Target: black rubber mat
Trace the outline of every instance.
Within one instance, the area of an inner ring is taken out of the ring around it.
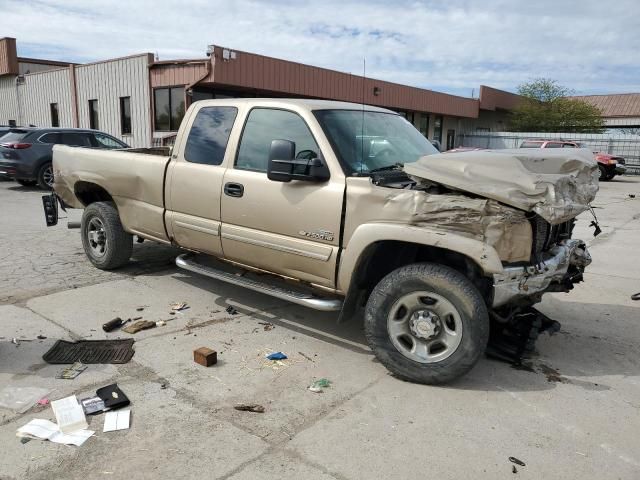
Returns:
[[[75,342],[71,342],[63,340],[58,340],[49,351],[44,354],[42,358],[46,362],[50,364],[72,364],[76,362],[80,362],[86,364],[123,364],[129,362],[133,356],[135,352],[133,348],[134,339],[123,339],[121,340],[86,340]]]

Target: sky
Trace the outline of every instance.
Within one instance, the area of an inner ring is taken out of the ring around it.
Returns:
[[[51,59],[81,63],[145,52],[156,53],[161,60],[181,58],[204,58],[208,43],[356,74],[362,73],[366,58],[366,76],[469,97],[483,84],[515,92],[518,85],[539,77],[551,78],[581,94],[640,92],[640,0],[449,0],[445,1],[417,0],[320,0],[313,2],[289,0],[126,0],[0,0],[0,36],[17,37],[19,56]]]

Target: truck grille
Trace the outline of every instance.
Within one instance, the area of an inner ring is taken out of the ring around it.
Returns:
[[[575,219],[553,226],[537,214],[531,220],[533,236],[532,253],[531,261],[537,264],[540,260],[541,254],[547,251],[556,244],[563,240],[571,238],[572,233],[575,223]]]

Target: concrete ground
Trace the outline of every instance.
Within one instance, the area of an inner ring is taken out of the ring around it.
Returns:
[[[99,387],[116,382],[131,399],[132,422],[130,430],[102,434],[103,416],[89,417],[90,427],[97,433],[80,448],[33,440],[23,445],[14,432],[33,418],[54,419],[50,407],[36,406],[22,415],[0,408],[0,479],[173,478],[250,479],[501,478],[640,479],[640,304],[629,297],[640,290],[640,177],[623,177],[602,185],[595,206],[604,232],[593,240],[589,215],[581,215],[575,235],[588,240],[594,260],[583,283],[569,294],[546,295],[540,309],[564,325],[560,334],[540,338],[532,371],[517,370],[504,363],[483,359],[464,379],[445,387],[428,387],[395,380],[374,358],[364,340],[360,321],[337,327],[335,314],[320,313],[175,269],[175,249],[145,243],[134,247],[134,260],[126,269],[108,274],[94,269],[84,257],[77,229],[45,228],[39,191],[0,181],[0,385],[50,388],[50,400],[74,394],[80,398],[91,395]],[[149,320],[171,319],[165,326],[135,334],[135,357],[126,365],[92,365],[75,380],[54,379],[61,367],[44,363],[41,357],[57,339],[93,339],[127,337],[123,332],[104,334],[100,325],[116,316],[126,318],[140,315]],[[192,351],[203,345],[219,351],[219,364],[206,369],[192,362]],[[333,381],[324,393],[311,393],[306,386],[322,376]],[[235,403],[260,403],[267,409],[263,414],[233,410]],[[276,366],[264,360],[265,353],[281,350],[290,357]],[[172,317],[169,304],[175,301],[187,302],[190,308]],[[508,457],[516,457],[527,464],[514,474]],[[16,345],[10,342],[15,337],[34,340]],[[225,312],[230,304],[239,311],[235,316]],[[81,212],[71,211],[68,217],[77,221]]]

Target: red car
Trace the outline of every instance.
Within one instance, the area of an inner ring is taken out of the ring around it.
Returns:
[[[616,175],[625,173],[626,170],[624,158],[601,152],[594,152],[595,158],[597,160],[600,171],[600,181],[608,181],[614,178]],[[528,139],[522,142],[519,148],[591,148],[583,142],[567,140]]]

